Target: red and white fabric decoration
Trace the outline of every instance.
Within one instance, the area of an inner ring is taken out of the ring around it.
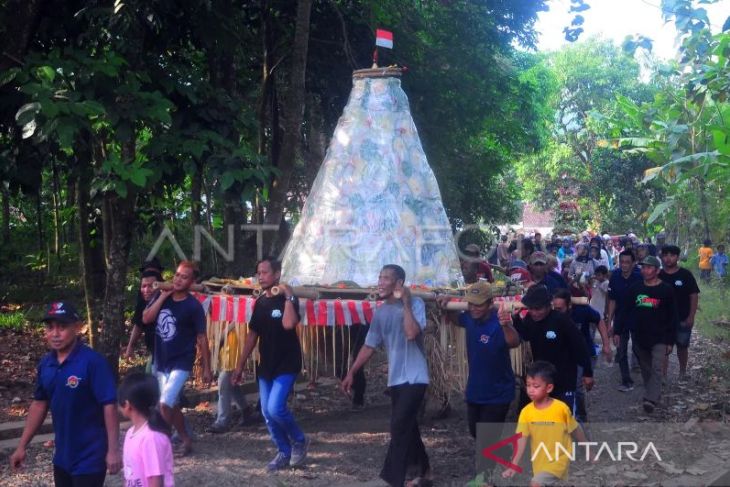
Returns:
[[[299,299],[301,323],[304,326],[349,326],[360,323],[370,323],[376,308],[383,302],[381,301],[330,299],[317,300]],[[196,293],[196,297],[201,303],[212,321],[223,321],[239,323],[248,323],[252,315],[256,299],[251,296],[219,295],[208,295]],[[495,302],[503,302],[520,301],[522,296],[511,296],[507,297],[496,297]]]

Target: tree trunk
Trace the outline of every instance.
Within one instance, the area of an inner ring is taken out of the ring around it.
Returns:
[[[2,240],[4,245],[8,245],[10,242],[10,196],[9,191],[4,185],[0,184],[0,194],[2,198],[2,211],[3,219]]]
[[[700,209],[704,233],[704,239],[711,239],[711,234],[708,213],[708,204],[706,192],[706,182],[704,178],[698,177],[697,180],[697,189],[699,196]]]
[[[0,73],[12,67],[18,67],[22,65],[22,61],[39,24],[42,8],[46,2],[45,0],[11,0],[3,3],[3,7],[12,13],[12,21],[3,27],[4,35],[0,38],[3,54],[0,58]]]
[[[105,235],[105,244],[110,246],[104,251],[107,257],[106,278],[103,311],[103,326],[101,330],[98,350],[109,362],[116,377],[118,373],[118,363],[120,346],[125,330],[124,312],[126,303],[126,281],[128,266],[128,262],[132,239],[132,233],[135,217],[135,209],[136,191],[128,187],[128,194],[123,198],[113,192],[104,193],[104,211],[109,213],[104,215],[105,231],[109,231],[110,235]],[[136,147],[135,142],[136,138],[133,134],[129,140],[122,142],[122,161],[134,161]]]
[[[60,190],[58,170],[55,160],[52,164],[52,196],[53,212],[54,234],[53,250],[60,268],[60,252],[61,240],[60,217],[60,196],[61,198]]]
[[[89,217],[90,212],[89,197],[89,176],[87,168],[80,164],[76,180],[76,203],[78,219],[78,239],[79,257],[86,309],[88,334],[90,346],[95,347],[98,340],[98,331],[97,324],[100,314],[101,302],[96,299],[97,291],[95,291],[94,276],[90,238]]]
[[[235,184],[234,187],[224,193],[224,231],[222,240],[228,245],[228,228],[233,225],[233,253],[234,251],[233,259],[229,259],[226,263],[225,268],[226,275],[233,278],[245,275],[246,271],[245,267],[247,255],[246,235],[242,231],[241,227],[246,221],[246,215],[237,186]]]
[[[191,200],[191,225],[194,231],[200,225],[202,198],[202,164],[196,163],[196,171],[191,177],[191,190],[190,194]]]
[[[283,217],[293,169],[301,141],[301,130],[305,101],[305,80],[312,0],[299,0],[297,6],[297,13],[293,46],[288,79],[288,89],[283,92],[281,106],[282,132],[281,150],[275,160],[275,164],[281,173],[272,184],[265,221],[268,224],[280,224]],[[265,249],[265,253],[271,253],[279,242],[271,241]]]
[[[42,195],[42,181],[41,181],[37,190],[36,195],[36,212],[37,242],[38,250],[41,254],[45,252],[45,247],[43,227]]]

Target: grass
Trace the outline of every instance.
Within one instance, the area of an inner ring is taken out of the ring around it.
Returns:
[[[17,311],[16,312],[6,313],[0,313],[0,329],[13,330],[22,330],[26,323],[25,315],[21,312]]]
[[[712,339],[730,340],[730,327],[717,325],[712,322],[721,321],[730,322],[730,309],[728,306],[728,300],[730,297],[730,287],[727,282],[723,283],[713,280],[711,284],[708,284],[698,281],[701,291],[699,302],[699,309],[695,320],[695,324],[702,335]]]

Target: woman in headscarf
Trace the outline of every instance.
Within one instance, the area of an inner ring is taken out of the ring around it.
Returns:
[[[572,283],[571,290],[573,295],[584,296],[588,295],[586,286],[590,283],[590,278],[593,274],[596,266],[588,251],[588,244],[581,242],[576,245],[576,251],[574,259],[570,265],[569,272],[570,282]]]

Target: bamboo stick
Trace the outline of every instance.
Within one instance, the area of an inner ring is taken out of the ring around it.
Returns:
[[[168,291],[173,289],[173,283],[170,281],[155,281],[153,284],[153,289],[158,290],[164,291]],[[194,283],[190,288],[191,291],[198,292],[204,292],[206,289],[203,284]]]

